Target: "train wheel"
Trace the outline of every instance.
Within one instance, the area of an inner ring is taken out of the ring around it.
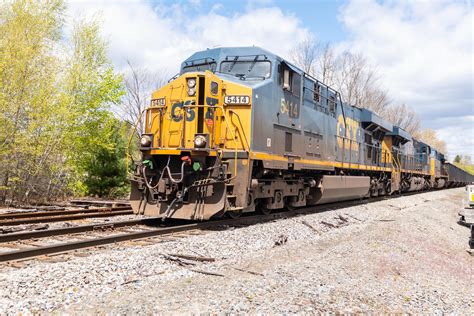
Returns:
[[[230,211],[229,211],[225,213],[229,218],[234,219],[240,218],[242,214],[242,212]]]
[[[260,214],[261,213],[264,215],[268,215],[270,214],[272,210],[268,208],[265,204],[260,204],[262,205],[259,205]]]

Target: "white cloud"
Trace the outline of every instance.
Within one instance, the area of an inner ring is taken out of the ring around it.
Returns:
[[[194,6],[201,6],[202,2],[201,0],[189,0],[189,3]]]
[[[103,33],[110,41],[110,56],[119,70],[125,66],[125,60],[129,59],[134,63],[152,69],[161,69],[166,68],[171,73],[177,73],[181,61],[196,51],[217,46],[239,46],[256,45],[286,56],[293,45],[304,37],[308,32],[295,16],[287,15],[280,9],[276,7],[255,8],[241,13],[229,12],[225,15],[218,13],[226,9],[220,4],[216,4],[206,14],[200,14],[188,5],[175,4],[169,6],[162,4],[154,6],[149,2],[137,0],[132,3],[128,1],[87,1],[83,2],[71,1],[69,10],[71,18],[80,14],[87,17],[100,11],[103,22]],[[200,1],[190,1],[198,5]]]
[[[447,149],[450,154],[450,159],[453,159],[457,154],[462,155],[469,155],[474,158],[474,115],[462,117],[450,117],[437,119],[439,126],[444,126],[438,129],[437,133],[440,138],[445,140],[447,144]],[[456,122],[456,124],[452,124],[452,120]]]
[[[468,3],[439,1],[387,1],[382,3],[374,1],[350,1],[340,12],[340,19],[351,35],[351,39],[342,45],[366,55],[378,66],[380,74],[394,101],[406,103],[415,109],[422,119],[423,126],[438,129],[440,137],[448,143],[449,152],[453,155],[456,151],[473,152],[473,143],[464,141],[459,126],[461,122],[472,124],[472,120],[465,117],[474,114],[474,101],[473,90],[474,70],[473,29],[474,11]],[[474,137],[472,129],[463,129],[469,138]]]

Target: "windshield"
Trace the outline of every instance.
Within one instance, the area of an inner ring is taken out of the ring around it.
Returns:
[[[244,78],[259,78],[264,79],[270,77],[271,69],[271,63],[268,61],[225,61],[221,63],[220,70],[221,73],[233,74],[233,75]]]
[[[216,63],[214,62],[210,62],[212,63],[205,63],[196,65],[192,65],[183,67],[183,69],[182,73],[200,71],[204,71],[209,70],[213,72],[215,72],[216,68]]]

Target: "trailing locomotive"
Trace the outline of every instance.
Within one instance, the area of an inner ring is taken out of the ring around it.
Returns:
[[[416,140],[402,128],[392,125],[371,111],[343,104],[339,93],[278,56],[257,47],[219,48],[197,52],[182,63],[180,74],[163,87],[152,94],[151,106],[145,110],[145,130],[141,137],[142,161],[137,163],[131,182],[131,202],[135,213],[170,218],[205,220],[227,214],[232,217],[257,210],[266,213],[279,209],[300,207],[337,201],[464,184],[473,180],[464,173],[462,179],[451,181],[443,155],[424,143]]]

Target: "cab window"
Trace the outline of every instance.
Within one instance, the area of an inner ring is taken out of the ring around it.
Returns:
[[[191,65],[183,67],[182,73],[191,72],[204,71],[208,70],[212,72],[215,72],[216,68],[216,63],[214,62],[210,62],[212,63],[205,63],[193,65]]]
[[[220,72],[223,73],[234,75],[243,79],[250,78],[256,78],[265,79],[270,77],[271,71],[271,65],[270,61],[242,61],[234,60],[232,61],[223,61],[220,66]]]
[[[294,71],[289,67],[286,64],[282,63],[280,69],[280,80],[283,90],[285,90],[289,92],[298,97],[300,96],[301,84],[301,75]]]

